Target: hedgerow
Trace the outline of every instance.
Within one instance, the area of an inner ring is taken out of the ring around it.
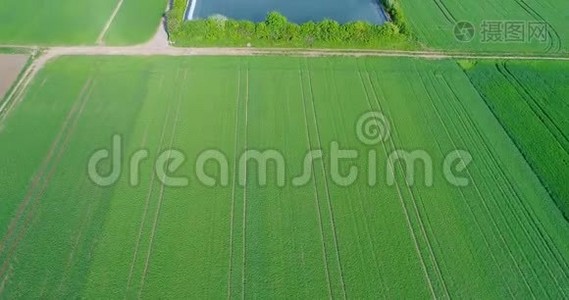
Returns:
[[[173,0],[173,6],[167,15],[168,32],[172,43],[179,46],[243,46],[247,45],[259,47],[312,47],[351,48],[407,48],[412,47],[411,39],[405,18],[396,0],[382,0],[387,12],[390,16],[390,20],[380,26],[361,21],[340,24],[336,21],[327,19],[319,22],[309,22],[301,24],[296,24],[288,21],[286,17],[277,12],[269,12],[264,21],[257,23],[249,21],[227,19],[222,16],[214,16],[204,19],[185,21],[186,0]]]

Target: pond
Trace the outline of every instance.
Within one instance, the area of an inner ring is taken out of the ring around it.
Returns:
[[[189,5],[186,14],[186,19],[202,19],[207,18],[213,15],[222,15],[231,19],[248,20],[256,22],[260,22],[264,20],[267,13],[271,11],[277,11],[286,16],[288,20],[297,23],[304,23],[310,21],[320,21],[324,19],[331,19],[343,23],[360,20],[375,24],[381,24],[386,21],[387,16],[383,8],[379,3],[379,0],[188,0]]]

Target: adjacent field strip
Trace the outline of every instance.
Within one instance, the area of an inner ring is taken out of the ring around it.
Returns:
[[[107,33],[115,18],[123,4],[124,0],[119,0],[112,14],[105,25],[103,29],[99,35],[97,41],[96,40],[97,45],[104,45],[104,37],[105,39]]]
[[[399,57],[429,59],[437,60],[450,59],[495,60],[532,60],[555,61],[569,61],[569,56],[528,56],[512,54],[502,54],[504,55],[430,51],[369,50],[360,50],[348,49],[344,50],[324,49],[306,49],[272,48],[259,49],[253,48],[177,48],[159,44],[151,43],[146,45],[123,47],[89,46],[67,47],[54,47],[46,49],[45,53],[32,63],[0,108],[0,124],[6,110],[7,111],[21,100],[23,92],[38,71],[42,69],[46,62],[52,59],[63,56],[246,56],[269,55],[281,55],[303,57],[332,57],[336,56],[353,57]],[[103,38],[115,15],[118,11],[124,0],[121,0],[117,5],[114,13],[101,34]],[[11,47],[37,49],[37,47],[16,46],[8,46],[0,45],[0,48]]]

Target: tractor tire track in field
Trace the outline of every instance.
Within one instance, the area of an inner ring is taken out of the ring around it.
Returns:
[[[507,201],[508,207],[517,221],[519,226],[514,226],[514,228],[521,228],[527,240],[530,241],[532,248],[537,255],[539,260],[559,290],[565,294],[555,275],[556,272],[552,270],[548,262],[544,257],[548,254],[554,259],[565,278],[569,278],[564,268],[558,260],[547,244],[544,236],[541,231],[532,209],[525,204],[522,198],[517,191],[506,173],[493,153],[488,152],[494,167],[493,169],[487,162],[487,160],[483,160],[489,170],[493,170],[493,174],[501,175],[507,183],[506,187],[509,193],[517,202],[519,208],[516,210],[512,203]],[[467,112],[466,109],[460,101],[458,96],[452,88],[446,78],[444,78],[444,83],[449,91],[453,94],[454,100],[449,107],[453,108],[455,115],[458,116],[465,115],[468,122],[465,122],[462,117],[456,118],[460,121],[463,128],[469,128],[474,131],[479,140],[483,140],[485,145],[488,145],[478,127]],[[533,235],[539,236],[543,248],[538,245]],[[458,103],[464,112],[462,115],[453,103]],[[520,213],[524,216],[529,223],[523,222],[520,218]],[[501,185],[498,186],[504,196],[507,196]],[[544,247],[547,253],[542,252]],[[499,179],[495,178],[496,182]]]
[[[542,123],[555,138],[555,139],[564,150],[569,154],[569,136],[564,133],[564,132],[556,123],[543,107],[539,103],[535,97],[532,94],[509,69],[506,62],[499,64],[497,64],[498,70],[515,89],[524,101],[530,108]],[[532,102],[535,106],[530,105]]]
[[[58,298],[66,297],[63,291],[64,285],[69,276],[70,269],[72,268],[77,249],[81,245],[81,240],[88,229],[93,217],[93,212],[97,205],[96,201],[91,201],[88,205],[86,212],[82,215],[81,219],[83,220],[81,223],[73,241],[71,250],[67,258],[64,269],[63,273],[59,281],[59,283],[56,293]],[[87,179],[82,183],[82,187],[78,190],[83,190],[85,184],[89,181]],[[43,292],[40,298],[44,298]],[[101,193],[100,189],[98,194],[102,194]],[[94,197],[95,200],[98,197]],[[48,278],[44,279],[48,281]]]
[[[455,128],[449,126],[443,121],[443,117],[440,110],[435,106],[434,99],[438,99],[440,97],[435,97],[429,92],[430,90],[426,87],[426,83],[423,79],[423,85],[428,94],[430,99],[429,103],[431,104],[433,110],[436,114],[439,120],[439,122],[443,127],[447,136],[455,149],[459,149],[455,141],[450,133],[450,128]],[[513,254],[508,246],[509,245],[499,229],[500,228],[494,218],[490,213],[490,211],[487,207],[485,201],[482,202],[486,208],[487,215],[492,218],[493,227],[503,242],[512,260],[517,266],[517,261],[513,258]],[[473,184],[480,199],[484,199],[476,182],[470,172],[467,172],[468,176]],[[521,270],[518,265],[518,270],[521,275],[525,279]],[[431,85],[436,92],[434,85],[431,81]],[[531,291],[529,284],[526,284],[528,288]],[[463,138],[460,139],[463,143],[465,142]],[[449,116],[445,114],[444,118],[445,117],[449,118]],[[440,96],[437,91],[437,96]]]
[[[157,206],[157,210],[154,219],[150,236],[149,247],[146,257],[144,268],[141,280],[141,284],[138,295],[138,298],[141,298],[145,283],[146,277],[148,270],[149,266],[155,238],[157,228],[163,202],[166,184],[164,182],[166,179],[166,175],[165,173],[160,182],[161,186]],[[173,123],[173,127],[171,133],[171,137],[168,150],[172,150],[173,144],[176,137],[176,134],[180,111],[181,104],[183,100],[182,92],[179,92],[178,97],[179,98]],[[184,82],[187,82],[187,74],[188,70],[185,70],[184,76]],[[172,158],[168,155],[167,162]]]
[[[245,299],[246,295],[246,275],[247,259],[246,244],[247,240],[246,236],[247,210],[247,186],[248,182],[247,173],[247,166],[245,166],[244,171],[243,211],[242,216],[242,262],[243,264],[241,277],[242,275],[242,299]],[[244,122],[245,126],[244,133],[244,148],[246,152],[248,149],[248,121],[249,99],[250,95],[249,93],[250,85],[249,81],[250,71],[249,63],[247,62],[246,74],[246,78],[245,103],[245,111]],[[249,160],[245,154],[245,161]]]
[[[487,236],[484,232],[479,219],[477,218],[473,208],[469,201],[467,200],[462,188],[458,187],[454,188],[459,192],[461,200],[468,209],[470,216],[475,223],[478,231],[484,241],[485,248],[490,255],[494,265],[498,265],[498,260],[495,255]],[[428,126],[429,130],[437,145],[440,154],[444,156],[445,154],[441,143],[439,138],[437,138],[437,135],[432,126]],[[513,293],[508,281],[504,278],[504,274],[500,273],[501,281],[504,286],[506,286],[509,294],[512,298],[515,298],[515,294]],[[430,92],[426,88],[425,83],[423,79],[421,79],[423,88],[426,94],[432,99]],[[423,101],[419,101],[422,111],[428,111],[428,108],[424,105]],[[453,147],[456,149],[457,146],[452,139],[449,140],[453,143]],[[415,72],[419,73],[419,71],[415,69]]]
[[[483,160],[486,168],[495,172],[490,174],[500,174],[497,176],[492,175],[494,182],[498,182],[505,181],[506,185],[510,188],[510,194],[506,193],[501,184],[497,185],[501,195],[504,198],[511,199],[511,196],[521,202],[519,196],[512,187],[507,175],[503,171],[499,164],[498,160],[487,146],[484,146],[480,153],[487,153],[494,166],[490,165],[486,159]],[[532,272],[537,279],[538,277],[534,266],[527,257],[519,241],[515,236],[515,232],[514,228],[521,228],[527,238],[531,239],[526,230],[522,221],[517,216],[513,210],[510,203],[508,201],[506,209],[510,210],[516,219],[519,227],[511,222],[504,213],[504,209],[499,209],[500,215],[504,221],[517,247],[521,252],[523,257],[528,263]],[[454,106],[452,101],[447,107],[454,109],[450,113],[454,116],[459,116],[456,118],[463,127],[467,129],[468,137],[469,137],[475,140],[481,140],[483,141],[482,145],[489,145],[486,140],[477,129],[474,123],[471,124],[472,127],[466,127],[459,111]],[[447,84],[447,88],[456,102],[460,102],[459,98],[445,80],[442,85]],[[547,295],[548,293],[547,289],[543,287],[542,283],[538,279],[538,284]],[[470,128],[474,128],[476,132],[475,138],[469,131]],[[547,266],[540,257],[540,261],[547,269]],[[533,250],[539,254],[534,245]],[[452,122],[454,128],[456,126],[455,122]],[[498,202],[495,202],[496,206],[498,207]],[[499,175],[503,175],[501,179]]]
[[[231,298],[232,288],[233,264],[233,255],[234,233],[235,211],[235,206],[237,183],[237,176],[233,176],[232,189],[231,196],[230,217],[229,240],[229,262],[228,275],[227,298],[230,299]],[[237,170],[238,166],[239,153],[239,130],[238,130],[240,123],[240,111],[239,107],[241,95],[241,64],[238,69],[237,82],[237,89],[235,121],[234,136],[234,157],[233,170]]]
[[[417,201],[416,197],[421,197],[418,195],[416,196],[414,191],[408,183],[407,185],[407,189],[412,198],[412,202],[415,212],[418,221],[424,238],[427,245],[433,265],[441,283],[444,291],[447,298],[451,298],[449,292],[446,282],[441,271],[439,262],[436,257],[427,232],[428,230],[426,229],[419,210],[417,204],[423,201]],[[366,76],[370,85],[373,96],[378,107],[382,111],[384,111],[382,106],[379,101],[386,98],[379,98],[376,91],[382,91],[379,87],[374,86],[374,84],[370,77],[369,71],[366,71]],[[395,140],[398,139],[398,134],[397,127],[393,123],[393,139],[389,139],[393,148],[393,149],[397,149],[395,144]],[[401,162],[399,159],[400,170],[404,170]],[[430,224],[426,215],[425,216],[428,228]],[[386,104],[388,114],[391,114],[389,108]]]
[[[559,34],[555,28],[532,7],[524,0],[515,0],[518,5],[525,11],[529,14],[536,19],[541,21],[547,25],[547,35],[549,36],[548,47],[545,52],[551,52],[556,53],[561,50],[561,46],[562,40]],[[553,30],[553,35],[552,33]]]
[[[457,22],[457,20],[449,9],[443,1],[444,0],[433,0],[433,1],[438,8],[439,10],[447,20],[448,22],[452,24],[456,24]]]
[[[569,138],[563,132],[563,131],[539,104],[537,100],[533,96],[514,75],[505,67],[505,63],[501,64],[496,64],[496,69],[511,85],[522,100],[539,120],[557,143],[565,152],[569,153],[569,149],[567,149],[569,142]],[[569,217],[565,212],[562,206],[558,204],[558,202],[560,197],[549,188],[549,183],[543,177],[536,174],[541,184],[541,185],[545,187],[548,193],[553,200],[556,206],[562,214],[565,219],[569,221]],[[522,155],[527,164],[531,166],[532,170],[536,170],[535,164],[527,158],[524,149],[507,129],[508,127],[496,116],[502,126],[506,131],[512,141],[523,155]],[[487,100],[483,97],[485,102],[494,115],[495,114]]]
[[[127,294],[130,289],[135,266],[138,258],[138,253],[142,239],[144,228],[146,221],[151,200],[154,190],[154,185],[156,177],[156,173],[151,169],[150,181],[147,194],[145,198],[145,203],[137,235],[137,239],[130,266],[129,273],[127,280],[126,292]],[[157,153],[161,150],[164,142],[166,130],[171,110],[171,106],[169,106],[166,113],[164,121],[162,126],[160,139],[159,143],[157,147]],[[146,134],[141,147],[145,146]]]
[[[437,294],[434,287],[433,282],[429,274],[427,265],[423,254],[421,248],[417,234],[413,228],[410,214],[405,203],[405,202],[401,186],[397,180],[395,180],[395,184],[398,195],[407,223],[409,230],[415,246],[415,248],[421,264],[427,284],[433,298],[438,298]],[[364,90],[370,111],[374,111],[373,102],[375,103],[379,111],[386,112],[380,104],[369,77],[369,73],[366,71],[367,80],[372,85],[368,87],[367,86],[360,68],[358,72],[361,84]],[[382,142],[382,147],[387,158],[389,156],[389,152],[385,143]],[[419,215],[416,216],[420,226],[423,226]],[[426,237],[423,230],[423,237],[429,246],[428,237]],[[370,98],[370,91],[371,89],[374,96],[374,101]],[[396,148],[392,141],[391,145],[395,150]],[[416,201],[415,200],[412,194],[412,201]],[[433,258],[431,256],[431,263],[433,262]]]
[[[335,217],[333,208],[332,203],[327,174],[328,174],[325,162],[323,160],[321,166],[322,167],[324,187],[326,192],[326,196],[328,207],[328,211],[330,218],[332,233],[333,240],[336,253],[336,258],[340,279],[342,295],[342,299],[347,299],[348,295],[347,294],[344,277],[342,265],[341,263],[340,252],[337,233],[337,228],[335,222]],[[308,65],[306,65],[306,69],[307,73],[309,91],[315,127],[316,135],[317,138],[314,140],[318,142],[317,149],[322,149],[321,133],[319,128],[315,105],[314,97],[314,93],[310,71]]]
[[[402,210],[405,217],[409,233],[415,247],[415,250],[421,266],[425,279],[430,291],[433,298],[437,298],[433,286],[430,276],[429,276],[426,264],[414,229],[413,228],[410,216],[406,206],[404,203],[404,199],[399,183],[395,180],[395,185]],[[367,87],[364,80],[360,67],[358,65],[358,75],[360,80],[361,86],[364,92],[366,97],[367,105],[370,111],[374,111],[372,101],[370,96],[369,89],[372,89],[374,87]],[[382,142],[382,148],[387,158],[389,155],[386,145]],[[382,126],[378,122],[376,125],[378,128]]]
[[[361,217],[354,217],[358,215],[352,201],[348,201],[349,205],[349,214],[352,215],[352,225],[355,229],[357,241],[367,241],[367,244],[371,253],[371,257],[377,278],[370,278],[370,284],[381,286],[380,289],[387,292],[388,288],[386,285],[384,276],[382,274],[382,269],[380,265],[380,261],[377,257],[376,250],[376,246],[373,240],[369,224],[369,218],[365,212],[368,211],[364,202],[364,197],[357,196],[359,208],[363,214]],[[331,91],[332,95],[339,95],[338,88],[341,84],[337,82],[337,78],[331,72],[332,82],[332,86]],[[365,262],[367,260],[361,243],[357,243],[357,247],[361,262]],[[358,220],[362,221],[364,229],[364,233],[366,238],[362,239],[360,233],[358,224]],[[334,69],[331,60],[327,60],[329,65],[328,72]],[[379,280],[378,284],[375,279]]]
[[[23,71],[22,75],[11,91],[4,99],[0,106],[0,128],[5,120],[9,114],[23,99],[26,94],[28,85],[30,84],[35,77],[37,73],[43,66],[49,57],[40,56],[40,57],[36,59]],[[37,54],[37,50],[33,50],[33,55]]]
[[[79,103],[79,107],[73,106],[57,137],[47,155],[45,162],[38,172],[25,198],[20,206],[16,216],[13,220],[2,244],[0,248],[0,255],[3,255],[3,250],[10,239],[12,235],[16,234],[15,238],[6,255],[4,264],[0,270],[0,277],[4,276],[13,255],[37,216],[37,211],[51,180],[55,173],[70,140],[74,132],[81,115],[89,99],[92,88],[92,81],[90,78],[85,85],[81,93]],[[18,221],[24,217],[22,228],[18,231],[17,229]],[[52,163],[52,156],[58,146],[58,152]],[[26,213],[27,206],[31,206],[27,214]],[[43,177],[41,184],[38,190],[38,185]],[[60,142],[61,137],[65,139]]]
[[[124,0],[118,0],[117,4],[114,9],[111,15],[107,21],[97,39],[96,44],[99,45],[104,45],[104,40],[107,34],[119,11],[123,4]]]
[[[509,243],[505,240],[507,239],[499,228],[502,228],[496,224],[498,224],[495,218],[487,207],[487,202],[482,201],[486,209],[487,214],[491,217],[492,222],[494,226],[493,227],[502,241],[505,249],[507,249],[509,255],[512,261],[514,262],[519,273],[531,294],[535,296],[532,288],[527,279],[525,274],[515,258]],[[453,139],[449,128],[454,128],[454,126],[450,126],[445,122],[443,120],[445,116],[448,120],[453,120],[447,113],[443,116],[441,111],[435,105],[434,100],[441,97],[431,97],[431,105],[439,117],[441,123],[454,147],[457,147],[455,140]],[[500,216],[506,224],[507,232],[511,234],[514,241],[518,249],[521,249],[517,240],[514,236],[512,229],[505,215],[500,211]],[[474,176],[470,176],[470,170],[468,172],[470,180],[477,191],[477,193],[482,200],[488,198],[482,198],[482,194],[478,186],[474,180]],[[495,206],[499,207],[495,194],[490,192]],[[486,145],[479,151],[483,152],[491,151]],[[470,136],[474,140],[481,140],[486,141],[480,135],[477,139]],[[464,137],[460,136],[460,141],[465,144],[466,144]],[[486,180],[482,182],[487,186],[492,186],[492,184],[488,184]],[[434,82],[430,85],[434,87]],[[440,96],[438,92],[436,92],[438,96]],[[503,192],[501,196],[505,196]],[[437,91],[435,87],[433,90]],[[488,187],[486,190],[490,190]]]
[[[526,274],[523,272],[518,260],[514,256],[507,240],[504,236],[494,216],[489,208],[485,200],[486,198],[482,194],[481,190],[476,182],[469,169],[465,169],[475,190],[481,200],[481,202],[485,208],[487,214],[490,218],[498,236],[502,242],[504,249],[506,249],[511,260],[514,264],[532,297],[536,297],[534,292],[526,277]],[[438,99],[431,97],[431,104],[434,112],[435,112],[447,135],[455,147],[457,146],[454,139],[453,139],[449,128],[454,128],[448,125],[444,120],[445,118],[452,120],[448,115],[442,116],[441,111],[435,106],[434,99]],[[513,235],[511,227],[507,221],[505,216],[501,210],[500,215],[505,222],[509,233],[512,233],[512,238],[516,244],[517,248],[521,249],[517,240]],[[499,208],[498,202],[492,192],[492,198],[495,206]],[[482,152],[487,151],[491,151],[485,143]],[[465,144],[464,138],[460,137],[460,140]],[[486,184],[488,182],[482,181]],[[482,137],[478,137],[483,140]]]
[[[25,212],[25,211],[33,197],[33,195],[45,174],[46,170],[51,162],[54,155],[59,146],[61,146],[61,142],[67,129],[74,118],[81,105],[82,99],[92,83],[90,78],[85,84],[82,89],[79,96],[80,101],[76,101],[68,113],[59,131],[49,149],[46,156],[37,170],[29,187],[26,192],[25,196],[9,226],[7,232],[0,243],[0,256],[3,252],[4,247],[18,225],[18,221]]]
[[[324,227],[322,217],[322,210],[320,202],[320,198],[317,186],[318,186],[317,177],[315,172],[315,168],[316,170],[314,159],[311,159],[311,171],[313,179],[313,194],[319,227],[320,238],[321,240],[322,256],[324,267],[324,271],[327,284],[329,298],[332,299],[333,295],[332,287],[330,277],[331,277],[329,268],[328,263],[328,251],[326,247],[325,239],[324,234]],[[308,151],[312,151],[312,139],[310,134],[307,110],[306,105],[306,101],[303,72],[302,70],[302,66],[300,63],[299,68],[300,87],[301,87],[303,113],[305,125],[306,132],[307,146]]]

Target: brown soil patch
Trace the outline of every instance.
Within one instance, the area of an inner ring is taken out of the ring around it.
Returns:
[[[4,97],[7,91],[8,91],[15,81],[25,65],[28,59],[28,55],[13,54],[0,54],[0,102]]]

